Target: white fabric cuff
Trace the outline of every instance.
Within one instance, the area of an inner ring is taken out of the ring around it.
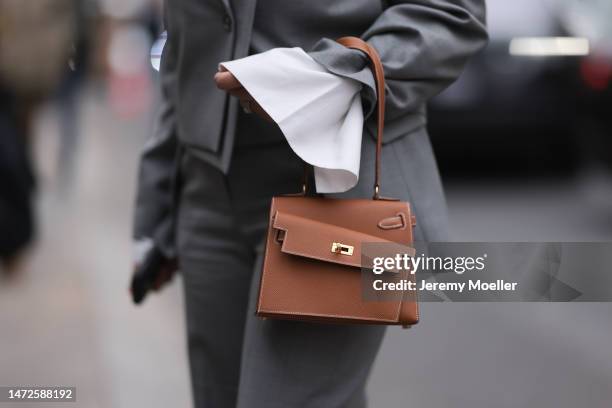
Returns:
[[[318,193],[331,193],[347,191],[356,185],[358,181],[363,127],[363,114],[360,95],[361,84],[357,81],[332,74],[300,48],[277,48],[240,59],[219,64],[232,73],[243,86],[278,125],[295,153],[308,163],[314,166],[316,188]]]
[[[153,239],[148,237],[145,237],[134,240],[132,244],[132,260],[135,265],[140,265],[144,260],[147,254],[152,250],[155,245]]]

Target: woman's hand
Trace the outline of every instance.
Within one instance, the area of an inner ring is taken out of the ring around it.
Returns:
[[[231,95],[239,98],[243,110],[247,113],[254,113],[268,121],[273,121],[272,119],[258,103],[253,98],[234,76],[233,74],[222,67],[220,67],[220,71],[215,74],[214,79],[218,88],[229,93]]]

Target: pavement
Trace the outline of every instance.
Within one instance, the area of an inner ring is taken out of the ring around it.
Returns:
[[[150,129],[151,111],[132,119],[120,118],[109,109],[102,88],[89,85],[80,96],[79,126],[81,139],[75,147],[74,171],[60,172],[57,157],[60,130],[57,107],[51,103],[38,114],[34,151],[40,179],[39,196],[39,238],[25,258],[19,275],[12,282],[0,281],[0,385],[56,385],[77,386],[77,407],[188,407],[191,401],[185,346],[182,289],[178,278],[159,296],[151,296],[141,308],[131,305],[127,290],[131,260],[130,227],[138,151]],[[390,328],[367,388],[372,407],[466,408],[567,407],[612,407],[612,355],[609,344],[612,333],[612,303],[497,304],[493,303],[423,303],[421,324],[409,330]],[[612,241],[612,213],[609,177],[591,173],[568,180],[530,180],[477,183],[467,180],[446,183],[454,238],[466,241]],[[0,404],[0,407],[28,407],[28,403]],[[72,175],[70,180],[61,179],[66,173]],[[67,406],[57,404],[31,406]]]

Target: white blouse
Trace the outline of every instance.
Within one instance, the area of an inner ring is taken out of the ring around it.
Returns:
[[[242,85],[278,125],[295,153],[308,163],[313,165],[317,192],[322,193],[344,192],[355,186],[358,182],[363,124],[364,120],[360,96],[361,84],[355,80],[338,76],[329,72],[321,65],[315,61],[302,48],[277,48],[258,54],[219,64],[231,72]]]

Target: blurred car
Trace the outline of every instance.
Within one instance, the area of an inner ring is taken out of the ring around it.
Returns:
[[[587,1],[567,1],[567,6],[563,9],[562,18],[566,26],[571,33],[589,38],[591,47],[590,54],[581,60],[580,73],[583,85],[581,91],[581,130],[580,139],[589,158],[596,163],[603,163],[612,171],[612,2],[608,0],[591,0]]]
[[[489,46],[469,63],[460,79],[431,101],[429,107],[429,128],[441,168],[445,176],[467,172],[482,174],[500,173],[524,174],[536,170],[544,172],[566,172],[575,168],[584,156],[585,117],[592,116],[598,125],[610,115],[592,115],[600,109],[608,112],[610,105],[610,66],[608,57],[593,57],[605,54],[599,45],[608,41],[593,41],[593,16],[609,15],[609,1],[575,2],[556,0],[488,0]],[[603,32],[608,28],[612,18],[600,20]],[[589,34],[579,27],[592,27]]]

